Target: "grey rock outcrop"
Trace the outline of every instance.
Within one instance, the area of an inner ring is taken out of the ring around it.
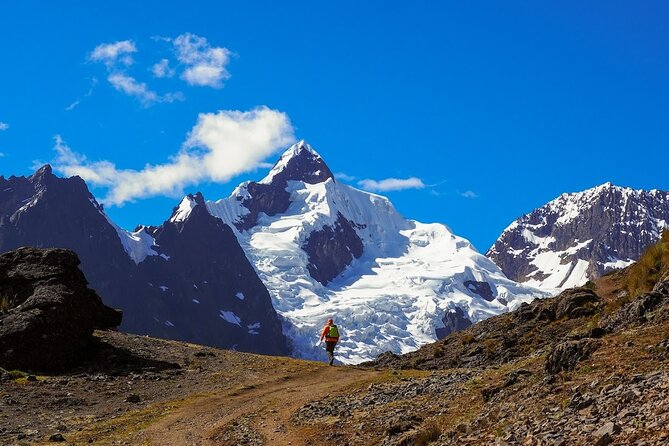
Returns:
[[[457,331],[463,330],[471,326],[473,324],[465,312],[460,307],[456,307],[448,310],[442,319],[444,326],[443,328],[436,328],[436,334],[439,339],[443,339],[448,335]]]
[[[557,344],[548,355],[546,363],[546,372],[553,374],[558,373],[561,371],[569,371],[574,370],[578,362],[587,359],[600,345],[600,341],[587,338],[574,341],[568,341]]]
[[[6,369],[35,370],[52,370],[64,367],[77,360],[81,350],[90,343],[94,329],[116,328],[121,322],[121,312],[105,306],[99,296],[89,288],[84,275],[79,268],[79,260],[73,252],[61,249],[46,249],[22,248],[0,255],[0,292],[3,309],[0,315],[0,366]]]

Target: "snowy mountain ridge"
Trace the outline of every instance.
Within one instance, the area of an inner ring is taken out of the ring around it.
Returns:
[[[613,269],[627,266],[637,259],[646,247],[658,240],[662,229],[669,227],[669,192],[654,189],[649,191],[616,186],[609,182],[581,192],[562,194],[545,205],[518,219],[508,226],[486,255],[498,264],[510,279],[548,290],[558,290],[581,285]]]
[[[387,198],[359,190],[338,182],[313,148],[302,140],[287,150],[267,176],[260,183],[243,182],[228,198],[207,202],[208,211],[234,228],[239,241],[271,295],[274,307],[284,319],[284,331],[292,341],[297,357],[319,358],[322,353],[317,341],[320,328],[328,317],[334,317],[344,333],[339,350],[342,361],[352,363],[370,359],[387,350],[404,353],[436,340],[438,331],[445,336],[444,320],[455,314],[463,314],[468,324],[499,313],[546,294],[508,280],[495,264],[475,250],[468,241],[456,236],[444,225],[419,223],[402,217]],[[248,226],[249,209],[259,210],[255,224]],[[275,202],[262,202],[269,196],[284,200],[278,208]]]
[[[124,310],[123,330],[210,345],[275,354],[286,353],[290,347],[294,356],[317,359],[324,353],[317,340],[324,321],[333,316],[343,333],[337,356],[345,364],[369,360],[386,351],[405,353],[482,319],[512,309],[545,293],[509,280],[495,264],[442,224],[426,224],[403,218],[387,198],[339,183],[319,154],[303,140],[287,149],[263,180],[242,182],[227,198],[207,202],[200,193],[184,196],[161,226],[140,226],[133,232],[122,229],[108,217],[80,177],[58,178],[47,165],[30,177],[0,178],[0,252],[20,246],[51,246],[72,249],[80,256],[84,273],[108,304]]]

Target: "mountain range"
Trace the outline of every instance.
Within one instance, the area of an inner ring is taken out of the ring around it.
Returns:
[[[548,296],[553,289],[575,285],[637,258],[643,248],[656,240],[667,221],[667,192],[621,189],[609,184],[578,194],[565,195],[511,224],[485,256],[443,224],[425,224],[402,217],[387,198],[351,187],[338,181],[320,155],[303,140],[286,150],[263,180],[242,183],[226,198],[208,202],[200,193],[186,195],[161,226],[139,226],[131,233],[114,224],[80,177],[58,178],[47,164],[29,177],[0,177],[0,253],[21,246],[70,248],[79,254],[85,275],[106,304],[124,310],[123,331],[253,352],[283,354],[313,359],[323,354],[317,338],[326,319],[333,316],[343,332],[338,352],[341,362],[354,363],[372,359],[382,352],[406,353],[488,317],[512,310],[536,298]],[[626,239],[621,230],[632,231]]]
[[[229,227],[207,212],[201,195],[191,196],[194,204],[188,219],[179,219],[179,208],[160,227],[139,227],[133,234],[112,223],[80,177],[58,178],[47,164],[30,177],[0,177],[0,253],[23,246],[68,248],[76,252],[81,260],[81,267],[91,285],[102,297],[106,304],[123,310],[124,314],[121,329],[130,332],[248,351],[275,354],[288,353],[288,345],[266,288],[258,278]]]

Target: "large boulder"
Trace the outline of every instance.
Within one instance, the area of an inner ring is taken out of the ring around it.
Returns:
[[[521,305],[517,311],[513,313],[516,323],[521,323],[532,320],[549,322],[557,320],[566,320],[593,315],[601,308],[602,304],[601,300],[595,292],[587,288],[582,287],[578,287],[563,291],[556,297],[549,299],[538,299],[531,303]]]
[[[94,329],[116,328],[121,322],[121,312],[104,305],[100,297],[89,288],[85,276],[79,268],[79,259],[73,252],[62,249],[22,248],[0,255],[0,367],[10,370],[15,369],[30,371],[55,370],[68,366],[81,357],[81,351],[91,342]]]
[[[601,300],[597,294],[590,289],[581,287],[567,290],[561,293],[557,298],[554,303],[555,318],[559,320],[564,318],[569,319],[580,317],[593,315],[597,311],[601,305]]]
[[[601,342],[597,340],[588,338],[579,340],[562,342],[553,347],[546,360],[546,371],[551,374],[555,374],[561,371],[570,371],[575,369],[578,362],[588,359],[594,351],[600,347]]]

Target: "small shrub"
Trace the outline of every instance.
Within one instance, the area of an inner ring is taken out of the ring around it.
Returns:
[[[594,281],[590,280],[588,280],[584,286],[584,287],[593,291],[595,291],[597,287],[596,283]]]
[[[577,370],[577,373],[582,374],[588,374],[592,373],[595,369],[593,365],[589,364],[586,364],[582,366]]]
[[[4,312],[10,309],[10,301],[8,297],[6,296],[0,296],[0,312]]]
[[[601,315],[602,314],[598,313],[591,317],[591,318],[589,322],[587,323],[586,328],[589,330],[594,329],[599,327],[601,319]]]
[[[463,345],[467,345],[472,343],[476,340],[475,339],[474,335],[470,333],[467,333],[463,335],[460,338]]]
[[[13,371],[9,371],[8,373],[12,380],[14,380],[22,378],[27,378],[28,374],[22,371],[18,370],[11,370]]]
[[[420,357],[413,360],[412,363],[411,367],[415,369],[417,369],[424,363],[429,359],[427,358]]]
[[[486,339],[484,342],[484,346],[486,355],[489,356],[493,355],[500,347],[501,345],[500,341],[496,339]]]
[[[606,316],[610,315],[632,300],[629,294],[626,296],[606,303],[604,307],[603,312]]]
[[[413,436],[413,440],[412,445],[420,446],[424,446],[436,441],[440,438],[442,432],[441,428],[435,424],[431,424],[422,428]]]

